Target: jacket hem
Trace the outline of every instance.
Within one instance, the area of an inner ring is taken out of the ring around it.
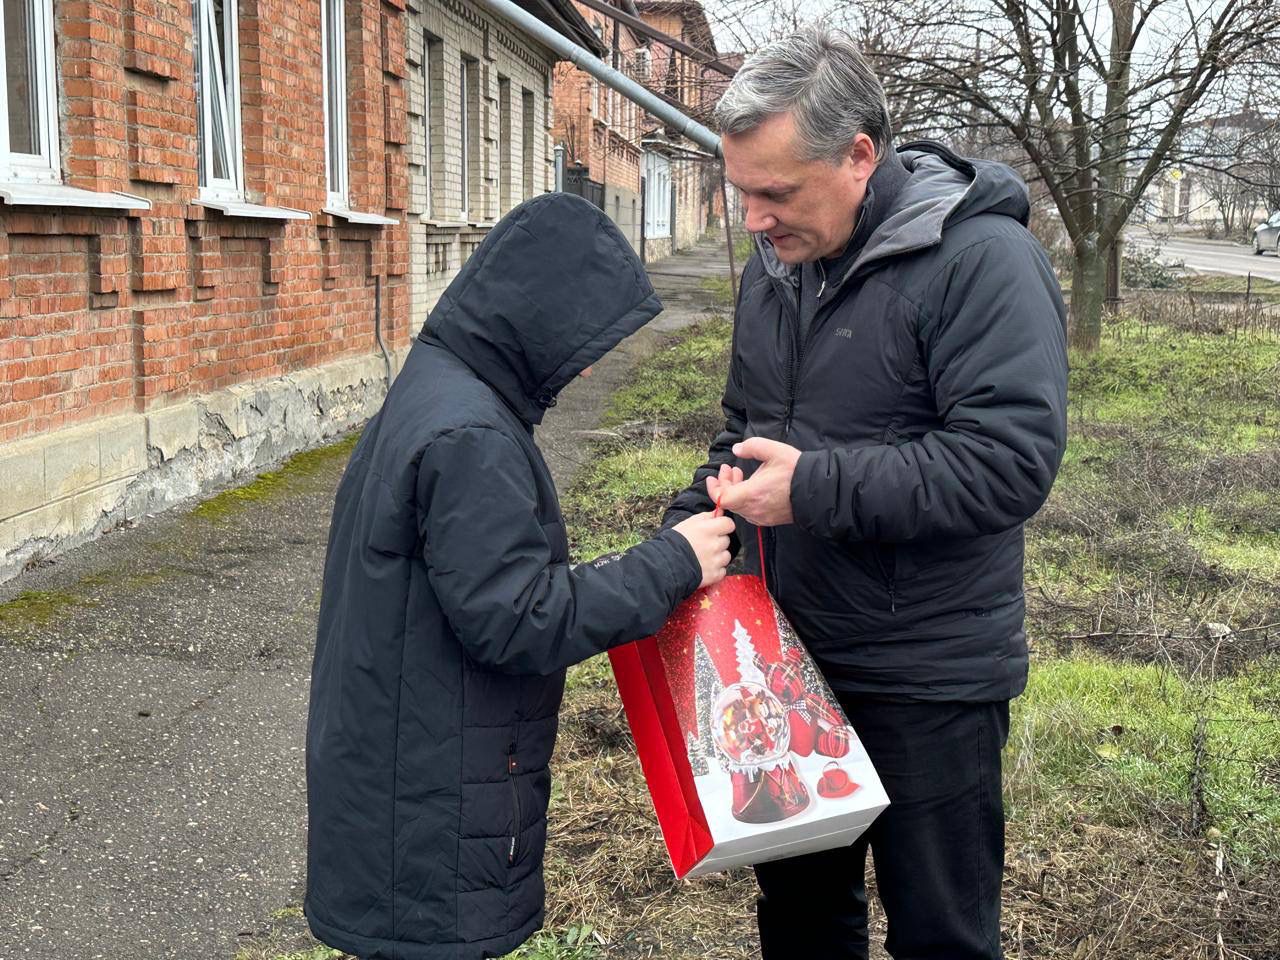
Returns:
[[[317,918],[312,907],[308,903],[303,909],[313,935],[323,943],[364,960],[486,960],[513,952],[543,926],[544,912],[540,911],[519,928],[503,936],[481,941],[430,943],[363,936],[328,923]]]

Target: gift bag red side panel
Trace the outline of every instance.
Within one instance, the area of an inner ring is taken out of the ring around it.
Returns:
[[[698,797],[679,721],[676,715],[661,658],[653,637],[609,650],[610,660],[647,784],[676,875],[682,878],[713,848],[714,842]]]

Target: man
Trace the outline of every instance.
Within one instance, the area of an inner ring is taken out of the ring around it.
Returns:
[[[552,754],[566,666],[616,645],[651,635],[693,590],[723,578],[733,522],[705,511],[620,555],[570,569],[566,533],[551,477],[533,440],[533,428],[567,383],[662,309],[641,264],[620,232],[597,207],[568,194],[550,194],[523,203],[494,227],[438,302],[379,413],[364,430],[337,493],[326,561],[311,691],[306,755],[309,809],[307,919],[320,940],[368,960],[479,960],[511,953],[541,925],[543,916],[543,861]]]
[[[1000,957],[999,915],[1004,843],[1000,772],[1011,699],[1023,690],[1027,672],[1023,588],[1023,524],[1047,498],[1064,449],[1066,369],[1063,302],[1050,263],[1027,229],[1026,186],[1004,165],[961,159],[937,144],[893,148],[884,91],[847,34],[812,27],[771,45],[746,63],[717,106],[727,177],[740,191],[757,248],[741,280],[730,371],[723,402],[726,424],[691,486],[672,502],[668,524],[706,509],[717,497],[740,521],[765,527],[765,564],[774,595],[827,676],[878,769],[892,804],[854,847],[760,865],[758,919],[765,960],[865,958],[868,952],[864,868],[869,843],[888,923],[887,949],[896,959]],[[754,553],[755,535],[738,538]]]

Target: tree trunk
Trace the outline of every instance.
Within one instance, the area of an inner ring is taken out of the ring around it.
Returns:
[[[1073,265],[1071,299],[1070,341],[1072,347],[1086,351],[1092,351],[1100,344],[1106,276],[1106,258],[1095,244],[1076,248]]]

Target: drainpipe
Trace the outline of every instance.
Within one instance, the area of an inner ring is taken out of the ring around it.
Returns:
[[[388,349],[383,339],[381,324],[382,315],[381,306],[381,275],[375,275],[375,307],[374,311],[375,329],[375,338],[382,355],[384,362],[387,386],[389,391],[392,381],[392,366]]]
[[[720,139],[716,134],[650,92],[582,47],[508,0],[477,0],[478,4],[498,16],[514,24],[564,58],[629,99],[679,133],[713,154],[720,156]]]

